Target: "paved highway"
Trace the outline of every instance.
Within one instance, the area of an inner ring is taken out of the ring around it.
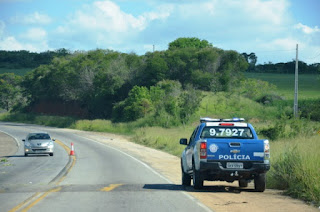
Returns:
[[[15,138],[19,145],[18,151],[4,162],[0,162],[0,211],[44,211],[48,212],[55,211],[158,211],[207,211],[209,210],[193,198],[179,189],[167,189],[163,187],[171,183],[147,165],[128,154],[102,143],[95,142],[87,138],[59,129],[32,125],[5,123],[0,123],[0,131],[5,132]],[[55,147],[55,155],[51,157],[46,155],[24,157],[22,140],[29,131],[46,131],[57,140]],[[71,142],[74,142],[75,156],[69,156],[70,146]]]

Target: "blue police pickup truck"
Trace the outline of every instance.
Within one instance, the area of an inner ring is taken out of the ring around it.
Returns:
[[[268,140],[260,140],[257,135],[252,125],[244,122],[243,118],[223,119],[200,118],[200,123],[193,132],[189,140],[185,138],[180,139],[180,144],[187,145],[181,156],[182,185],[190,186],[192,181],[195,189],[202,189],[204,180],[215,181],[239,182],[239,187],[247,187],[249,182],[253,180],[254,182],[255,191],[262,192],[266,189],[266,173],[270,168],[270,148]]]

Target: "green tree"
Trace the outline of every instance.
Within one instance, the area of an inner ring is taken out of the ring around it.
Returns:
[[[124,113],[125,119],[129,121],[133,121],[139,118],[141,118],[145,116],[152,110],[152,104],[149,90],[145,87],[134,86],[130,91],[128,95],[128,97],[125,101],[124,105]]]
[[[21,77],[17,76],[12,73],[6,73],[4,74],[0,74],[0,107],[8,111],[10,111],[15,106],[19,104],[23,104],[25,99],[22,96],[22,91],[20,86],[19,86],[21,79]]]
[[[221,60],[221,64],[217,72],[216,77],[217,77],[216,86],[221,90],[216,90],[219,91],[230,91],[233,87],[237,87],[242,80],[244,79],[243,72],[248,69],[248,64],[245,60],[244,57],[235,51],[225,51],[222,56]]]
[[[141,85],[150,86],[154,85],[158,82],[160,81],[168,78],[168,71],[169,69],[166,61],[162,52],[156,52],[154,53],[147,53],[145,57],[145,63],[146,65],[144,69],[142,70],[140,78],[141,78]]]
[[[186,123],[190,118],[197,110],[199,108],[202,97],[203,97],[200,91],[196,90],[190,85],[188,85],[185,90],[180,97],[180,101],[179,105],[181,109],[180,110],[180,117],[183,123]]]
[[[193,37],[191,38],[179,38],[174,41],[170,43],[169,44],[169,50],[172,50],[182,48],[203,48],[212,47],[212,43],[211,45],[207,40],[201,40],[197,38]]]

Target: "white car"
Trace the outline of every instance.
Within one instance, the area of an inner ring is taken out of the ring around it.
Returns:
[[[29,133],[26,138],[26,139],[21,140],[24,142],[24,148],[25,156],[27,156],[30,154],[48,154],[51,156],[55,155],[54,154],[54,143],[55,139],[51,139],[50,135],[48,133],[42,132],[37,132],[35,133]]]

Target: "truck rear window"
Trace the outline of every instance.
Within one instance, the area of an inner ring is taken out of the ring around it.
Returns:
[[[233,127],[227,126],[211,126],[209,127],[205,127],[202,132],[201,134],[201,138],[233,138],[248,139],[252,139],[253,137],[253,135],[249,127],[237,127],[231,126]]]

